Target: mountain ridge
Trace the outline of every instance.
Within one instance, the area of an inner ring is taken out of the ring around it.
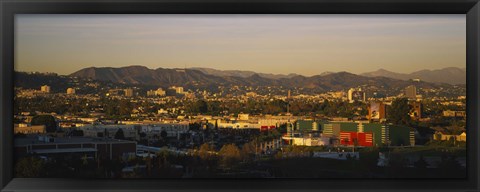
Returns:
[[[152,85],[172,86],[203,87],[233,86],[237,85],[244,86],[273,86],[298,87],[312,89],[316,89],[321,91],[338,90],[344,90],[352,87],[363,86],[371,86],[381,88],[403,88],[413,83],[407,80],[400,80],[381,76],[373,77],[362,76],[347,72],[325,73],[308,77],[300,75],[295,75],[291,77],[286,77],[268,78],[257,73],[254,73],[246,78],[239,75],[225,76],[214,75],[203,73],[202,71],[189,68],[185,69],[170,69],[162,68],[152,69],[142,66],[129,66],[127,67],[114,68],[108,67],[91,67],[83,69],[69,75],[70,77],[86,78],[103,81],[109,81],[114,83],[129,84]],[[423,82],[419,82],[417,86],[428,88],[437,86],[432,83]]]
[[[450,67],[446,67],[446,68],[430,70],[428,69],[421,70],[410,73],[398,73],[390,71],[384,69],[380,69],[376,71],[362,73],[359,75],[370,77],[376,77],[381,76],[396,79],[404,80],[415,79],[419,79],[423,81],[435,83],[447,83],[452,85],[459,84],[466,84],[466,68]]]

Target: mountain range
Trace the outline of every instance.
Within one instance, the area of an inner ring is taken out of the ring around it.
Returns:
[[[280,74],[262,73],[257,73],[252,71],[232,70],[220,70],[209,68],[194,67],[188,69],[198,70],[204,73],[209,75],[222,76],[233,76],[246,78],[251,76],[255,74],[257,74],[262,77],[266,78],[275,79],[286,78],[290,78],[298,75],[299,74],[291,73],[287,75]]]
[[[353,87],[361,86],[374,87],[383,89],[398,88],[403,88],[413,83],[408,80],[402,80],[386,77],[379,75],[369,77],[346,72],[328,73],[308,77],[300,75],[289,75],[283,76],[268,74],[251,73],[251,75],[247,76],[250,72],[241,71],[239,74],[234,71],[225,72],[220,70],[200,69],[166,69],[164,68],[152,69],[142,66],[130,66],[118,68],[104,67],[99,68],[95,67],[85,68],[69,75],[72,77],[84,78],[103,81],[107,81],[115,83],[164,86],[180,85],[188,87],[199,87],[232,86],[236,85],[245,86],[278,86],[304,88],[322,90],[326,91],[331,90],[344,90]],[[423,82],[417,82],[417,86],[427,88],[437,87],[437,84],[421,81]]]
[[[384,69],[380,69],[376,71],[364,73],[360,74],[360,75],[368,77],[377,77],[379,76],[403,80],[415,79],[419,79],[422,81],[437,83],[446,83],[454,85],[457,84],[466,84],[466,68],[449,67],[441,69],[433,70],[422,70],[414,72],[408,74],[392,72]]]

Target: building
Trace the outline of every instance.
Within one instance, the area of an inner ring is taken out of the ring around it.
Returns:
[[[165,96],[166,94],[166,92],[161,88],[156,89],[158,90],[151,90],[147,91],[147,96],[151,97],[152,96]]]
[[[147,92],[147,96],[149,97],[156,96],[156,91],[154,90],[150,90],[148,91]]]
[[[50,93],[51,89],[51,87],[47,85],[43,85],[42,87],[41,85],[41,92],[48,93]]]
[[[407,86],[405,89],[405,96],[410,100],[416,100],[417,98],[417,93],[416,86],[414,85],[409,85],[411,86]]]
[[[46,126],[44,125],[37,125],[29,126],[26,124],[15,124],[14,129],[14,134],[39,134],[46,133]]]
[[[449,141],[449,140],[460,141],[466,141],[466,132],[462,132],[461,134],[457,135],[452,134],[448,134],[438,131],[437,131],[434,136],[434,140]]]
[[[156,124],[152,124],[145,126],[141,126],[141,132],[142,132],[146,133],[148,137],[157,137],[162,135],[162,132],[166,132],[166,136],[170,138],[179,138],[181,134],[187,133],[189,130],[189,124],[187,123],[154,123]]]
[[[239,114],[238,115],[238,120],[247,121],[249,120],[249,114],[245,114],[241,113]]]
[[[323,128],[323,135],[332,137],[340,140],[339,144],[344,145],[373,146],[389,145],[396,146],[415,146],[414,130],[408,127],[387,124],[373,123],[351,122],[324,122],[322,126]]]
[[[322,129],[322,121],[316,120],[297,120],[294,125],[294,131],[304,133],[310,132],[321,131]]]
[[[291,134],[287,134],[282,138],[292,145],[304,145],[308,146],[325,145],[331,145],[335,146],[339,145],[348,146],[360,146],[367,147],[388,145],[393,146],[414,146],[415,144],[414,130],[408,127],[375,123],[351,122],[346,122],[322,121],[318,122],[318,127],[322,130],[320,135],[314,131],[308,132],[310,130],[305,127],[311,127],[312,131],[316,125],[308,125],[317,123],[316,121],[309,121],[296,121],[297,127]]]
[[[137,139],[138,135],[138,131],[134,129],[134,126],[126,125],[85,125],[87,126],[80,127],[78,128],[84,132],[84,136],[89,137],[97,137],[114,139],[116,134],[119,129],[121,129],[123,133],[125,139]]]
[[[27,137],[15,138],[15,150],[16,157],[23,157],[32,154],[36,154],[49,157],[62,157],[67,154],[73,154],[81,157],[85,156],[96,158],[101,158],[112,159],[121,158],[126,155],[131,154],[135,155],[136,151],[136,142],[132,141],[100,138],[80,137],[71,137],[67,138],[59,137],[54,137],[42,135],[39,136],[35,135],[28,135]]]
[[[321,136],[317,137],[311,136],[308,136],[304,137],[293,137],[291,141],[292,143],[292,145],[305,146],[325,146],[330,145],[330,137]]]
[[[124,92],[125,96],[128,97],[133,97],[133,89],[129,88],[127,89],[125,89]]]
[[[183,87],[172,86],[168,89],[174,91],[176,95],[177,94],[184,94],[184,90]],[[168,92],[167,90],[167,94],[168,96]]]
[[[141,124],[137,122],[121,122],[125,124],[107,125],[89,125],[77,128],[84,131],[84,136],[89,137],[99,137],[114,138],[117,131],[120,129],[122,130],[125,138],[128,139],[138,139],[139,133],[143,132],[149,137],[153,138],[157,138],[161,136],[164,131],[167,137],[174,138],[178,138],[182,134],[187,133],[189,129],[189,123],[159,123]]]
[[[382,102],[374,101],[369,104],[367,108],[368,108],[368,119],[374,121],[380,121],[384,119],[386,119],[386,105]]]
[[[155,92],[156,95],[159,96],[165,96],[166,95],[166,91],[161,88],[158,88]]]
[[[75,89],[73,88],[67,88],[66,92],[68,95],[72,95],[75,94]]]
[[[348,100],[351,104],[352,103],[356,101],[360,101],[365,102],[366,100],[366,93],[360,88],[352,88],[348,90],[348,96],[347,94]]]
[[[443,111],[443,116],[446,117],[466,117],[466,112],[464,111],[457,111],[445,110],[447,111]]]

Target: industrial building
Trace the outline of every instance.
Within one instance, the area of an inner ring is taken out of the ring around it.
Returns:
[[[372,146],[379,146],[383,145],[398,146],[414,146],[415,144],[414,129],[408,127],[396,125],[376,123],[347,121],[341,122],[329,121],[299,120],[294,123],[295,126],[293,130],[295,134],[291,134],[283,138],[290,141],[290,143],[307,142],[309,140],[317,142],[320,146],[325,144],[325,137],[331,138],[330,139],[329,145],[343,145]],[[318,137],[306,136],[316,132],[321,133]]]
[[[136,151],[136,142],[132,141],[100,138],[80,137],[53,137],[45,135],[28,135],[28,136],[15,139],[15,150],[16,157],[23,157],[27,155],[35,154],[50,157],[61,157],[67,154],[71,154],[91,157],[94,158],[104,158],[113,159],[120,158],[126,155],[135,155]]]

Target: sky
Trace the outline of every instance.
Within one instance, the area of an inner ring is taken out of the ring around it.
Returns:
[[[425,69],[439,69],[447,67],[457,67],[464,68],[466,64],[466,19],[464,14],[458,15],[75,15],[21,14],[16,16],[15,49],[15,70],[31,72],[51,72],[66,75],[87,67],[119,67],[135,65],[141,65],[152,69],[165,68],[205,67],[223,70],[246,70],[264,73],[283,74],[294,73],[309,76],[329,72],[345,71],[357,74],[382,69],[403,73],[408,73]]]

